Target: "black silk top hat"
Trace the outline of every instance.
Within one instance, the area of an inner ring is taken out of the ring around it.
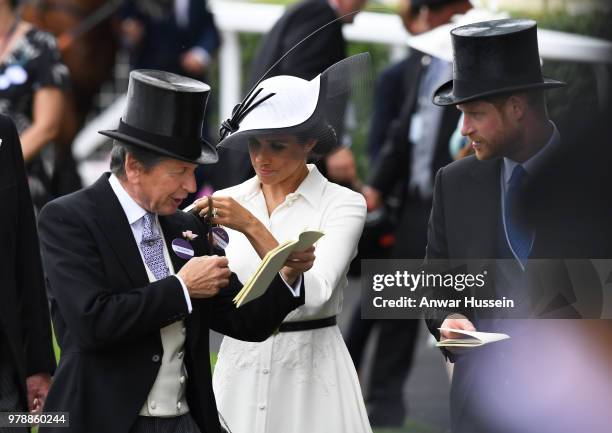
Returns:
[[[526,19],[504,19],[476,23],[458,27],[451,31],[453,47],[453,79],[439,87],[433,96],[433,103],[441,106],[454,105],[498,95],[531,90],[557,88],[565,85],[565,83],[542,76],[538,46],[536,21]]]
[[[168,72],[153,70],[135,70],[130,73],[127,97],[127,106],[116,130],[99,131],[99,133],[130,145],[134,145],[168,157],[197,164],[210,164],[218,161],[218,155],[215,147],[202,139],[202,129],[207,100],[210,93],[210,86],[199,81]]]

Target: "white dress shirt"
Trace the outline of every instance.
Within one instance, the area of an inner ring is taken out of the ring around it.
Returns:
[[[142,235],[144,220],[144,216],[147,212],[130,196],[121,184],[118,178],[113,173],[109,178],[109,182],[111,187],[118,199],[122,208],[125,213],[131,228],[139,252],[144,265],[146,265],[140,246]],[[182,279],[179,275],[174,275],[174,271],[165,240],[164,235],[159,225],[157,214],[153,228],[154,233],[162,234],[164,258],[171,274],[178,279],[183,289],[189,314],[192,310],[192,305],[187,287]]]

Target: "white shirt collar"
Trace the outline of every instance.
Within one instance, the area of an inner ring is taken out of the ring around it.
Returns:
[[[132,198],[121,184],[118,178],[112,173],[108,180],[113,191],[117,197],[120,203],[122,208],[126,215],[129,223],[131,225],[141,219],[147,212]]]
[[[528,174],[533,174],[545,158],[546,154],[560,143],[560,134],[554,122],[549,121],[553,128],[553,132],[548,142],[534,155],[522,164],[523,167]],[[519,163],[508,158],[504,157],[504,180],[507,185],[509,183],[513,170]]]
[[[319,171],[314,164],[306,164],[309,172],[305,179],[299,185],[295,192],[287,194],[287,199],[294,200],[300,196],[305,198],[313,207],[317,207],[322,197],[325,186],[328,181]],[[261,186],[258,177],[256,176],[245,182],[244,197],[247,201],[257,194],[261,192]]]

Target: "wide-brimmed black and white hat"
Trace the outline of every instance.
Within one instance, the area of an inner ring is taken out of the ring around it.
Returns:
[[[433,103],[441,106],[454,105],[507,93],[563,87],[565,83],[542,75],[538,45],[536,21],[528,19],[502,19],[480,22],[458,27],[451,31],[453,50],[453,79],[439,87],[433,95]]]
[[[99,133],[130,145],[134,145],[165,156],[197,164],[210,164],[218,161],[218,155],[215,147],[202,138],[202,129],[207,101],[210,93],[210,86],[197,80],[167,72],[155,70],[135,70],[130,73],[127,97],[127,104],[117,129],[100,131]]]
[[[231,117],[224,121],[220,130],[221,139],[218,146],[248,152],[248,142],[251,137],[288,134],[305,139],[313,138],[318,141],[311,152],[311,156],[322,156],[337,148],[340,144],[339,134],[342,129],[347,106],[351,100],[364,92],[369,87],[370,77],[370,60],[369,53],[362,53],[347,58],[333,65],[311,80],[306,80],[293,76],[284,75],[267,78],[256,85],[240,104],[235,106]]]

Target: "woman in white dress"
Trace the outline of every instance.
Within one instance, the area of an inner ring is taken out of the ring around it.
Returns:
[[[219,411],[232,433],[362,433],[371,432],[356,372],[336,322],[342,306],[343,290],[347,284],[346,274],[362,232],[366,214],[365,201],[360,194],[330,182],[314,166],[306,163],[308,156],[325,154],[337,146],[335,130],[330,124],[330,108],[338,107],[338,99],[330,100],[349,89],[337,89],[332,82],[343,81],[344,87],[351,79],[340,75],[348,73],[354,63],[345,64],[344,68],[331,68],[311,81],[289,76],[274,77],[261,82],[260,105],[255,99],[254,108],[241,118],[235,113],[234,125],[225,124],[226,136],[219,145],[248,150],[256,176],[239,185],[217,192],[213,198],[214,222],[229,230],[229,243],[225,251],[231,268],[244,283],[256,269],[265,253],[283,241],[296,239],[304,229],[321,230],[325,235],[316,243],[314,267],[302,276],[306,304],[288,315],[276,334],[259,343],[250,343],[224,337],[214,372],[213,385]],[[206,199],[197,204],[202,216],[208,212]]]

